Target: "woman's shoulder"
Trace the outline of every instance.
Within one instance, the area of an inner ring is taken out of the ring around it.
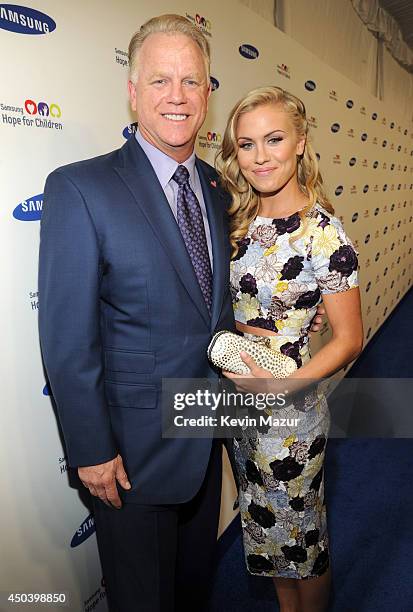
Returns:
[[[315,230],[319,227],[318,231],[323,230],[329,226],[333,229],[340,232],[344,232],[343,224],[339,217],[338,217],[333,213],[329,211],[320,203],[316,202],[310,211],[305,215],[310,220],[309,224],[309,228],[310,232]]]

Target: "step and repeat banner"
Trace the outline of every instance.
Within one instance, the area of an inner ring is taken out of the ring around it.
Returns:
[[[370,340],[412,284],[413,144],[412,117],[401,116],[397,108],[388,108],[234,0],[223,3],[216,0],[194,2],[150,0],[116,0],[61,3],[50,0],[34,0],[24,5],[0,4],[1,81],[0,86],[1,277],[2,287],[2,341],[1,480],[2,502],[0,592],[54,594],[61,604],[65,596],[70,598],[70,609],[79,611],[106,610],[105,589],[98,560],[93,518],[69,476],[61,439],[49,397],[38,346],[37,315],[40,307],[37,285],[37,257],[45,178],[58,165],[101,154],[121,146],[135,131],[127,100],[127,47],[131,36],[149,16],[175,11],[193,21],[207,36],[212,46],[212,93],[209,114],[196,142],[199,156],[212,163],[221,142],[227,114],[235,101],[252,87],[277,83],[302,98],[307,108],[313,139],[332,202],[360,254],[362,300],[366,341]],[[234,484],[226,467],[221,525],[221,532],[233,516]],[[328,322],[312,341],[314,351],[330,337]],[[4,594],[0,610],[10,608]]]

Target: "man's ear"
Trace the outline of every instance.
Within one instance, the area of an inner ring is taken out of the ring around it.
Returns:
[[[128,80],[128,87],[129,97],[131,108],[133,112],[136,112],[136,88],[134,84],[133,84],[131,80]]]

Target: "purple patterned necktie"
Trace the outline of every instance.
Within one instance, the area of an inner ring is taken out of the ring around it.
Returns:
[[[177,207],[177,222],[199,283],[202,292],[209,311],[211,313],[212,299],[212,273],[202,213],[198,200],[189,183],[189,172],[185,166],[179,165],[171,178],[178,184]]]

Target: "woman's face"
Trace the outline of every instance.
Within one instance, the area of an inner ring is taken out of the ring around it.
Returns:
[[[239,166],[244,177],[259,193],[268,195],[277,193],[288,185],[294,188],[298,186],[296,175],[297,161],[296,156],[304,153],[305,139],[298,140],[295,129],[289,116],[279,104],[266,104],[239,116],[236,134],[238,148],[237,155]]]

